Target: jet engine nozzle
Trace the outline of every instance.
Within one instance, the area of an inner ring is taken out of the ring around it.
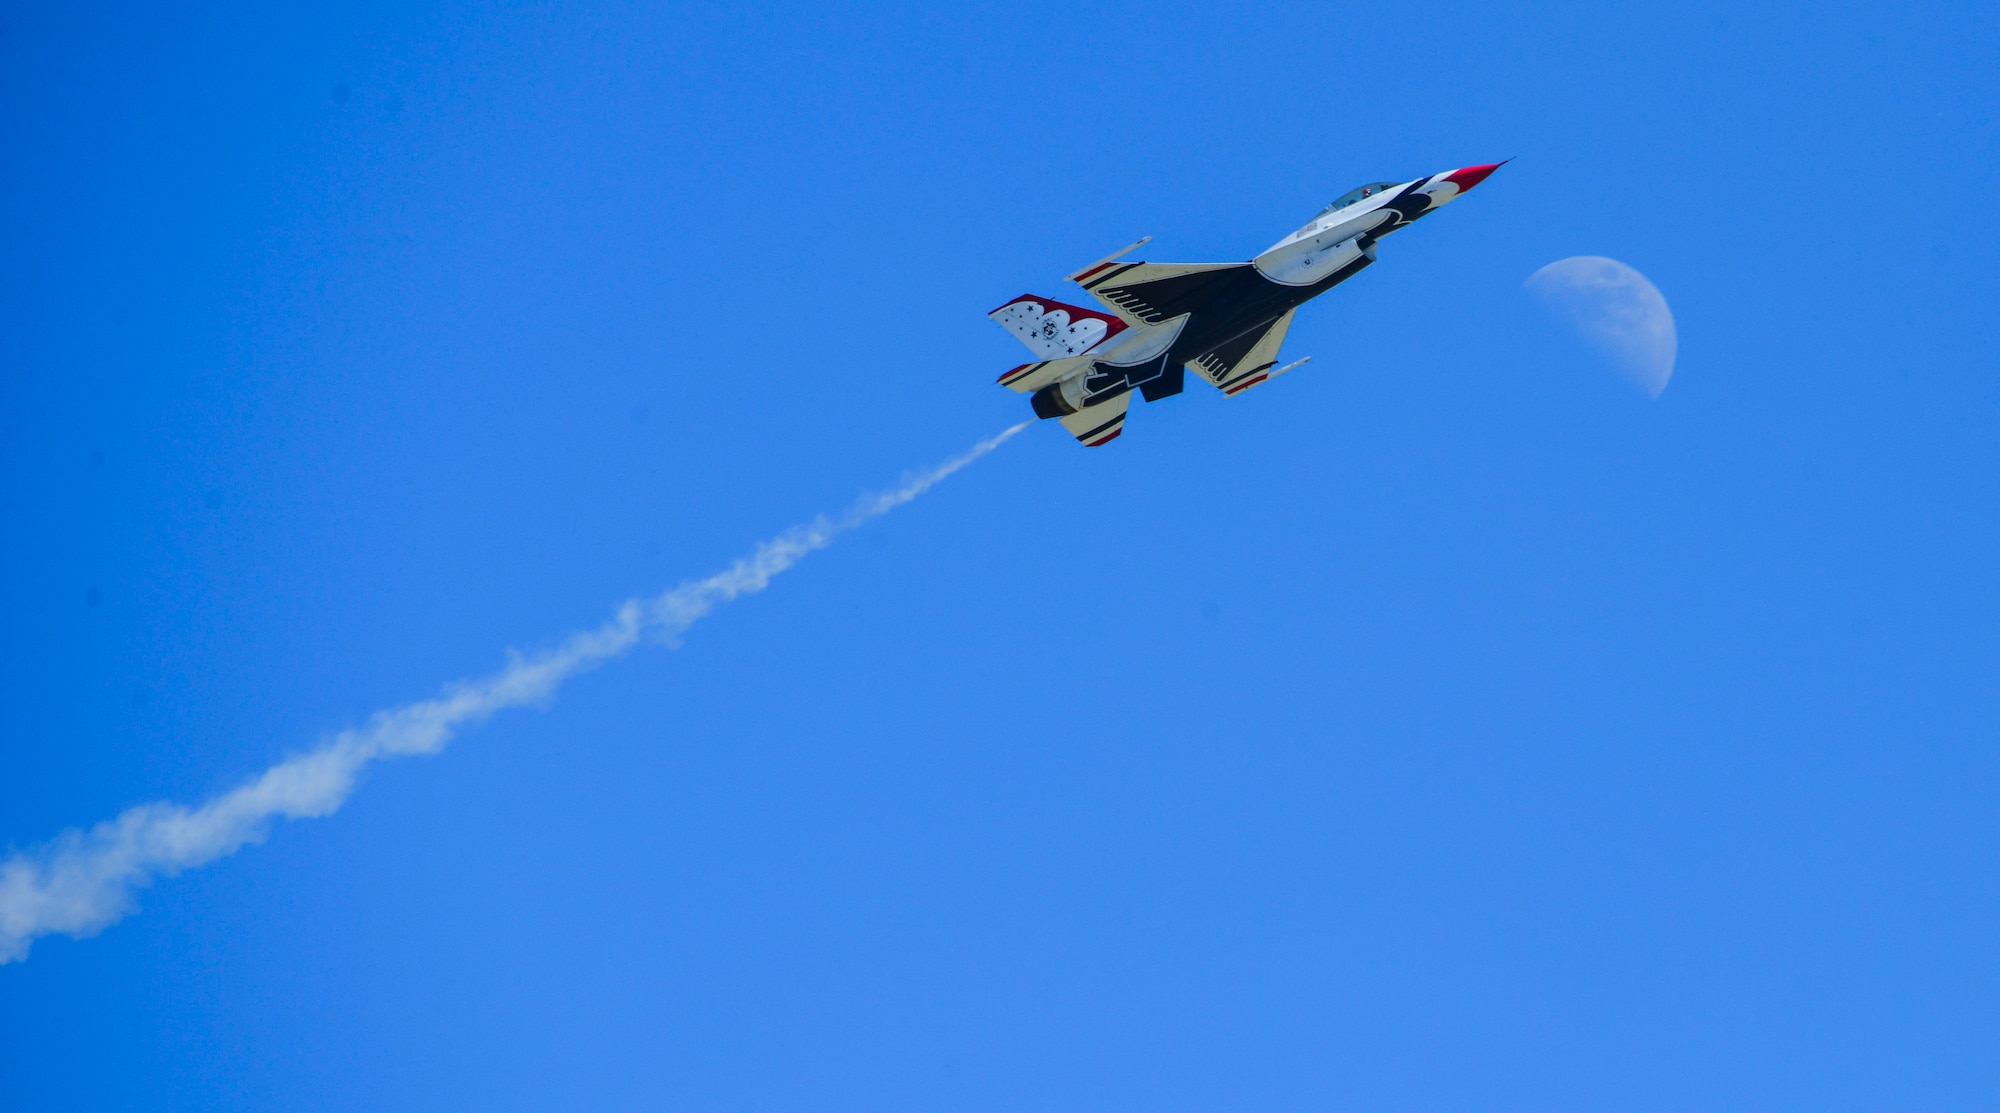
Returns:
[[[1046,419],[1064,417],[1075,413],[1083,408],[1085,389],[1081,375],[1046,385],[1030,396],[1033,410],[1039,418]]]

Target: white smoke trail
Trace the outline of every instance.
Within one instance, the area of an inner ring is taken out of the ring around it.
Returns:
[[[1027,428],[1026,421],[976,445],[963,455],[910,478],[895,490],[867,497],[840,518],[819,517],[766,542],[726,570],[651,598],[627,600],[604,625],[573,635],[551,651],[515,659],[494,675],[449,686],[437,697],[379,712],[364,726],[342,731],[315,749],[274,765],[249,782],[192,809],[163,801],[140,805],[84,831],[75,829],[0,863],[0,964],[24,959],[34,939],[57,932],[80,938],[95,934],[133,910],[135,891],[156,879],[212,862],[264,837],[272,820],[329,816],[347,800],[362,769],[383,757],[436,754],[461,728],[502,710],[547,699],[568,679],[626,653],[649,635],[668,644],[722,603],[763,590],[772,578],[853,528],[901,506]]]

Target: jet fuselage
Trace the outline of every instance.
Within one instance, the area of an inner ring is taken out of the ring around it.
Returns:
[[[1297,308],[1373,264],[1381,238],[1433,212],[1483,181],[1498,165],[1464,167],[1411,181],[1370,183],[1340,197],[1303,226],[1247,262],[1178,264],[1117,261],[1146,240],[1070,276],[1110,312],[1024,294],[988,314],[1040,358],[1000,375],[1000,384],[1030,396],[1036,415],[1059,419],[1086,447],[1104,445],[1121,434],[1132,391],[1151,401],[1181,392],[1189,367],[1230,396],[1289,371],[1304,360],[1278,367],[1278,354]]]
[[[1183,385],[1182,366],[1241,337],[1268,327],[1285,313],[1335,287],[1374,262],[1377,240],[1442,207],[1485,178],[1497,166],[1479,166],[1444,172],[1410,182],[1367,185],[1329,206],[1311,221],[1255,257],[1248,266],[1201,271],[1148,284],[1149,303],[1144,325],[1132,329],[1101,353],[1083,383],[1081,402],[1088,406],[1137,387],[1149,401],[1179,392]],[[1090,290],[1112,286],[1131,265],[1110,264],[1098,272],[1078,277],[1079,284]]]

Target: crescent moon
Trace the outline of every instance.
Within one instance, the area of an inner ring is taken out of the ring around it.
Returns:
[[[1527,279],[1525,287],[1556,315],[1567,320],[1587,342],[1599,350],[1628,381],[1656,399],[1665,388],[1673,371],[1677,350],[1677,335],[1673,316],[1664,296],[1642,273],[1619,261],[1601,256],[1578,256],[1562,259],[1542,267]]]

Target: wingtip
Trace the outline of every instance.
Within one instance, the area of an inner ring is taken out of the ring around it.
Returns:
[[[1148,235],[1105,257],[1067,276],[1066,281],[1082,285],[1082,280],[1106,268],[1125,255],[1149,243],[1153,237]]]

